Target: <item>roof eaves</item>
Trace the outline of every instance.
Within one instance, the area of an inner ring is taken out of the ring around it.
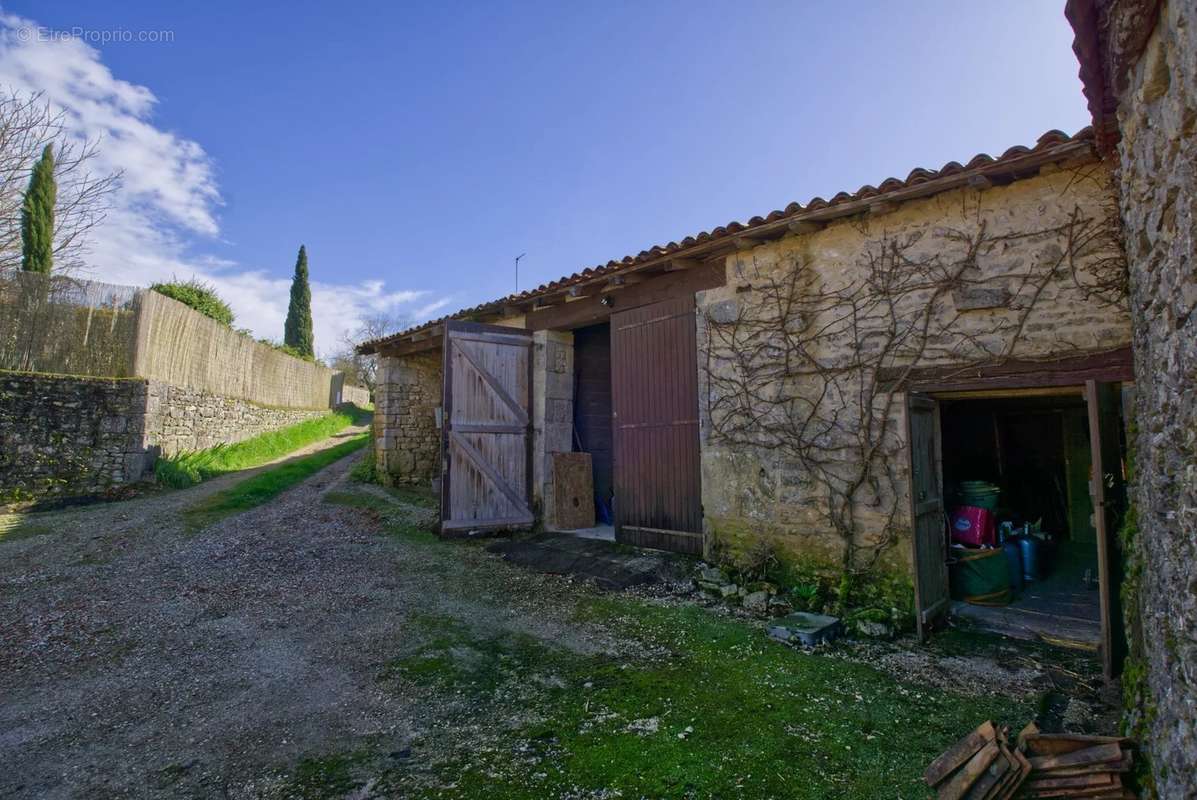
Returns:
[[[780,237],[799,227],[800,223],[817,224],[966,186],[986,186],[995,179],[1028,177],[1044,165],[1082,157],[1094,157],[1094,129],[1086,127],[1072,136],[1054,129],[1039,137],[1034,147],[1016,146],[1009,148],[996,158],[983,153],[975,156],[965,165],[951,160],[937,170],[917,167],[903,180],[891,177],[876,186],[865,185],[854,193],[840,192],[827,201],[817,196],[805,204],[792,203],[765,216],[755,216],[746,223],[734,222],[664,245],[656,245],[633,256],[584,270],[538,287],[456,312],[395,334],[362,343],[356,348],[359,354],[372,354],[386,344],[410,337],[445,321],[494,313],[570,289],[608,280],[615,275],[649,269],[666,261],[700,257],[734,246],[736,240],[767,240]]]

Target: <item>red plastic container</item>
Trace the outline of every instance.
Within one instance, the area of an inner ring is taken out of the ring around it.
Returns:
[[[996,527],[994,513],[988,509],[972,506],[959,506],[952,514],[950,519],[951,531],[951,537],[953,541],[976,547],[996,545]]]

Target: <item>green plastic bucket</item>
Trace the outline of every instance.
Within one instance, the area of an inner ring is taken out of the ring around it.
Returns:
[[[992,511],[996,510],[1000,493],[1000,487],[985,481],[963,481],[960,486],[959,496],[962,504],[986,509]]]
[[[949,566],[951,597],[978,605],[1005,605],[1011,601],[1010,581],[1007,560],[1002,548],[973,550],[953,550],[959,556]]]

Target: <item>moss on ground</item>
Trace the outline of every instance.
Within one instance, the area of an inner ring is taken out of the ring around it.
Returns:
[[[519,633],[478,633],[464,620],[433,616],[414,621],[432,634],[420,651],[389,662],[379,679],[399,692],[409,685],[470,703],[472,722],[493,717],[496,733],[480,750],[455,752],[452,742],[425,742],[435,780],[430,787],[427,773],[373,763],[368,771],[381,786],[402,796],[460,798],[535,798],[568,796],[869,798],[923,796],[922,769],[949,744],[984,719],[1022,725],[1033,713],[1033,702],[955,694],[898,682],[873,668],[826,655],[799,652],[768,640],[760,628],[689,606],[664,606],[618,597],[594,599],[578,608],[578,624],[603,624],[657,656],[646,659],[583,654]],[[335,774],[338,791],[347,787],[340,772]]]
[[[387,690],[442,702],[462,717],[418,742],[410,762],[354,753],[347,784],[343,770],[326,771],[330,786],[343,793],[373,780],[374,791],[408,797],[468,798],[625,797],[725,797],[864,798],[925,796],[920,774],[930,760],[985,718],[1020,727],[1035,713],[1035,699],[957,693],[897,680],[873,667],[845,659],[842,653],[801,652],[768,639],[761,625],[730,618],[696,606],[645,601],[627,596],[579,592],[573,610],[575,624],[620,642],[618,651],[580,652],[559,643],[440,612],[410,620],[419,649],[397,655],[380,668],[379,684]],[[351,492],[330,501],[360,507],[374,506],[385,525],[387,500]],[[428,534],[388,524],[388,531],[437,548],[460,549]],[[971,634],[963,633],[944,642],[947,649],[976,647]],[[484,742],[473,742],[459,732],[468,726],[486,730]],[[316,774],[309,768],[301,779],[311,784]]]

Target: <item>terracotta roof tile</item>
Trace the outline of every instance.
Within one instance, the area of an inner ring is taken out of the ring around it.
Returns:
[[[858,201],[884,197],[888,194],[957,176],[965,172],[978,171],[984,174],[998,174],[1005,167],[1016,168],[1020,159],[1050,151],[1054,148],[1065,148],[1059,155],[1060,159],[1075,156],[1078,145],[1087,152],[1093,153],[1094,132],[1090,126],[1070,136],[1059,130],[1049,130],[1038,138],[1034,147],[1016,146],[1007,149],[996,159],[984,153],[976,155],[964,165],[951,160],[937,170],[921,167],[914,168],[905,180],[889,177],[876,187],[867,184],[854,193],[840,191],[829,201],[815,196],[804,205],[794,202],[763,217],[755,215],[745,223],[734,221],[667,244],[653,246],[637,254],[585,269],[538,287],[462,310],[396,334],[362,343],[358,352],[372,353],[383,343],[406,336],[450,319],[499,312],[505,307],[548,293],[557,292],[576,284],[593,280],[689,249],[800,215],[808,215]],[[959,181],[944,185],[944,190],[957,187]],[[927,195],[938,190],[931,188]]]

